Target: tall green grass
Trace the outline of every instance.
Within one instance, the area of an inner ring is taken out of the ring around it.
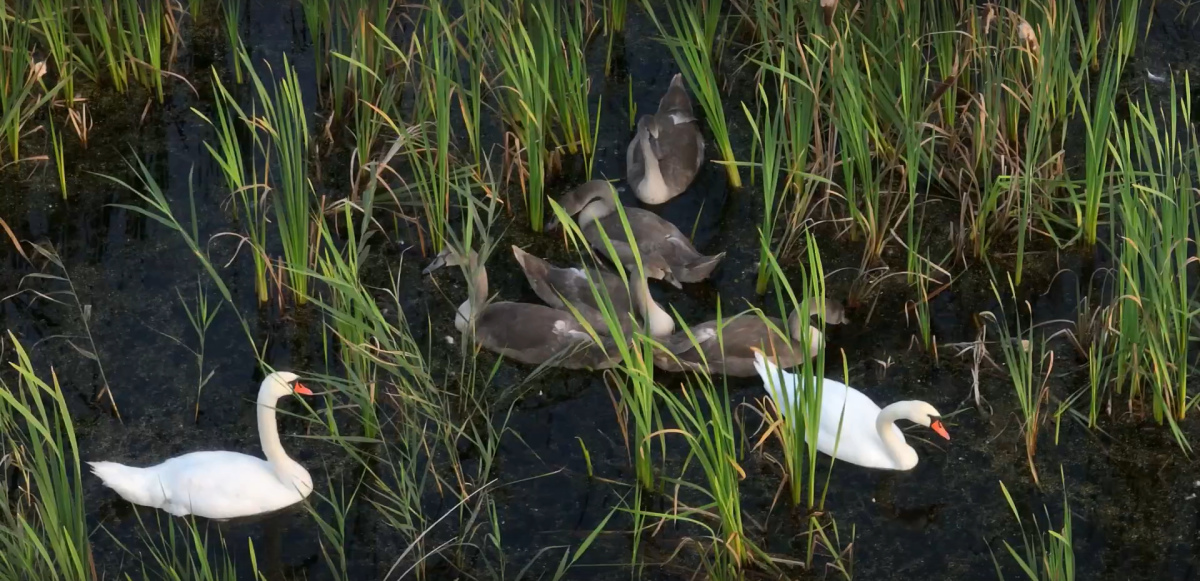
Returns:
[[[414,35],[413,43],[416,61],[414,65],[419,71],[418,99],[415,104],[412,123],[419,131],[415,138],[404,139],[409,165],[413,173],[413,184],[420,197],[425,214],[432,250],[436,253],[442,250],[449,220],[452,187],[451,120],[454,104],[453,100],[459,68],[458,52],[455,48],[455,34],[448,17],[440,6],[435,4],[426,11],[420,27],[421,34]]]
[[[1017,28],[1018,37],[1024,44],[1019,50],[1022,54],[1028,83],[1025,87],[1028,92],[1026,104],[1027,119],[1024,134],[1021,181],[1022,193],[1017,224],[1017,250],[1014,282],[1019,285],[1022,279],[1026,243],[1034,219],[1039,216],[1037,209],[1043,203],[1034,197],[1035,186],[1044,200],[1053,195],[1056,182],[1052,167],[1061,151],[1061,138],[1057,145],[1052,141],[1051,132],[1058,126],[1063,126],[1062,139],[1065,139],[1065,123],[1072,77],[1071,48],[1071,28],[1075,4],[1071,2],[1056,2],[1037,9],[1029,9],[1022,15],[1025,19]]]
[[[1035,483],[1040,482],[1034,461],[1040,427],[1044,419],[1044,403],[1049,393],[1049,378],[1054,366],[1054,352],[1045,350],[1045,340],[1035,340],[1031,307],[1028,302],[1016,306],[1016,332],[1009,329],[1008,316],[1003,307],[1004,298],[993,280],[992,288],[1000,308],[999,315],[989,312],[981,314],[996,323],[1000,331],[999,345],[1003,354],[1004,362],[1017,398],[1028,465]],[[1010,274],[1008,281],[1009,296],[1016,297],[1016,287]],[[1023,316],[1028,323],[1022,325]]]
[[[765,399],[764,416],[768,423],[767,431],[759,438],[759,446],[772,434],[779,443],[783,457],[781,463],[785,477],[780,486],[787,485],[791,507],[805,507],[808,532],[806,546],[805,564],[811,568],[819,546],[828,550],[833,561],[830,566],[846,575],[853,568],[850,561],[831,549],[840,542],[836,523],[830,515],[823,516],[834,462],[827,469],[823,483],[819,478],[819,454],[817,448],[821,426],[825,374],[825,346],[822,342],[815,346],[817,355],[803,360],[795,374],[803,388],[788,399],[770,397]],[[783,274],[780,264],[771,255],[771,268],[775,271],[774,288],[779,313],[791,310],[807,313],[813,305],[818,313],[817,330],[823,333],[825,328],[825,275],[819,246],[811,232],[805,232],[806,267],[799,272],[799,295]],[[780,341],[798,341],[802,352],[811,352],[813,337],[807,333],[800,337],[787,337],[788,330],[774,330]],[[767,380],[764,386],[771,394],[778,393],[781,377]],[[848,377],[848,369],[843,355],[843,374]],[[828,537],[827,529],[834,530],[834,538]],[[768,355],[774,345],[765,345]],[[836,427],[840,438],[842,426]]]
[[[502,115],[514,141],[505,140],[512,160],[520,173],[519,182],[525,200],[531,227],[536,232],[543,231],[545,186],[547,168],[547,128],[545,124],[554,105],[551,89],[552,66],[559,48],[560,33],[557,26],[557,5],[545,0],[520,0],[512,3],[507,10],[501,8],[496,0],[483,0],[485,7],[484,26],[493,42],[495,65],[499,75],[491,89],[498,94]]]
[[[1144,105],[1129,103],[1130,119],[1120,124],[1114,136],[1118,181],[1113,201],[1120,231],[1114,323],[1118,331],[1114,353],[1117,392],[1127,389],[1130,399],[1141,398],[1147,389],[1153,415],[1160,424],[1165,420],[1182,449],[1191,448],[1177,423],[1198,400],[1188,394],[1188,377],[1191,364],[1190,344],[1197,317],[1190,265],[1193,259],[1189,250],[1191,233],[1197,221],[1195,189],[1200,170],[1200,142],[1192,126],[1190,78],[1184,77],[1184,93],[1178,96],[1173,79],[1169,102],[1159,114],[1147,94]]]
[[[739,482],[746,475],[738,464],[742,454],[727,388],[718,386],[707,373],[689,374],[680,397],[655,381],[654,352],[662,347],[643,330],[635,328],[631,336],[624,333],[621,320],[629,314],[616,311],[604,285],[592,280],[591,287],[621,361],[615,373],[605,374],[614,395],[614,405],[622,435],[630,454],[638,483],[630,511],[634,521],[634,563],[637,559],[638,543],[645,519],[659,519],[696,524],[708,533],[700,543],[702,564],[713,578],[735,578],[754,562],[770,562],[748,537],[740,501]],[[660,458],[665,458],[667,436],[679,436],[687,443],[688,455],[678,476],[656,476],[654,461],[656,447]],[[643,507],[643,495],[654,491],[656,481],[676,487],[675,510],[667,512]],[[566,232],[570,244],[583,258],[591,252],[576,223],[553,201],[551,206]],[[635,288],[629,279],[646,277],[635,248],[635,263],[617,268],[628,289]],[[704,500],[697,506],[680,505],[679,490],[697,493]],[[618,203],[618,212],[626,238],[633,240],[624,210]],[[690,465],[698,466],[703,480],[695,483],[686,476]],[[607,231],[603,233],[607,253],[619,265]],[[677,427],[666,429],[663,415],[665,410]],[[695,336],[681,319],[682,331],[695,341]],[[581,315],[575,316],[592,332]]]
[[[1136,10],[1136,2],[1123,3],[1119,9],[1122,18],[1114,25],[1104,55],[1099,74],[1094,82],[1095,89],[1086,98],[1082,90],[1091,76],[1084,77],[1086,69],[1081,68],[1074,83],[1076,102],[1087,132],[1084,169],[1084,195],[1081,209],[1077,207],[1076,213],[1080,218],[1080,227],[1083,231],[1083,241],[1088,247],[1096,245],[1101,208],[1105,206],[1106,188],[1111,184],[1112,152],[1110,145],[1110,134],[1115,120],[1114,109],[1125,64],[1128,54],[1120,48],[1128,39],[1136,34],[1136,15],[1128,16],[1130,9]],[[1098,24],[1092,34],[1085,33],[1082,25],[1077,25],[1077,44],[1084,48],[1081,59],[1086,62],[1097,62],[1099,51]],[[1088,38],[1097,38],[1096,42],[1088,42]]]
[[[308,176],[310,134],[298,76],[284,55],[283,77],[274,82],[270,89],[263,83],[247,54],[242,52],[240,57],[256,90],[263,116],[254,118],[256,125],[266,135],[264,149],[268,146],[276,165],[269,189],[274,211],[274,215],[283,249],[284,259],[280,273],[286,273],[297,304],[303,304],[307,301],[308,270],[312,261],[314,243],[310,232],[314,194]]]
[[[245,50],[239,28],[239,22],[244,9],[243,0],[221,0],[221,5],[223,18],[222,22],[230,53],[236,82],[240,85],[243,81],[242,62],[238,55]],[[318,49],[314,46],[314,53],[319,53]],[[305,3],[306,11],[309,3]]]
[[[29,22],[7,8],[0,14],[0,135],[0,169],[21,161],[20,140],[26,131],[26,125],[40,109],[48,103],[64,87],[70,82],[64,78],[56,85],[39,95],[35,92],[42,87],[41,76],[45,71],[34,60],[34,46]],[[6,153],[10,161],[6,162]]]
[[[166,581],[235,581],[239,578],[238,569],[232,559],[224,537],[219,528],[214,534],[207,525],[203,525],[193,518],[175,519],[156,512],[153,527],[143,520],[141,512],[136,512],[140,538],[144,546],[145,551],[135,551],[124,545],[114,537],[114,541],[132,557],[141,561],[140,568],[144,579],[151,578],[151,571]],[[263,574],[259,569],[253,540],[249,540],[250,571],[257,577]]]
[[[606,373],[610,387],[620,396],[615,403],[624,441],[630,453],[640,489],[646,491],[654,490],[655,472],[653,466],[653,435],[661,426],[660,412],[656,404],[654,354],[657,342],[645,333],[636,330],[630,337],[622,328],[622,321],[629,314],[617,312],[604,286],[597,281],[593,281],[591,287],[621,360],[616,373]],[[645,272],[622,204],[617,202],[617,211],[626,239],[631,241],[636,264],[624,265],[618,258],[608,234],[601,226],[601,234],[605,242],[605,251],[613,264],[622,265],[617,271],[629,290],[636,288],[629,280],[634,277],[645,279]],[[578,225],[556,202],[552,201],[551,208],[565,232],[569,246],[582,256],[591,256],[591,260],[598,262]],[[589,277],[592,269],[585,269]],[[613,236],[621,236],[614,231]],[[591,328],[584,322],[585,328]]]
[[[1003,542],[1005,549],[1028,581],[1074,581],[1076,574],[1073,544],[1072,519],[1065,481],[1065,475],[1061,475],[1063,482],[1063,512],[1061,528],[1048,530],[1043,537],[1035,516],[1036,544],[1025,531],[1024,524],[1009,491],[1001,481],[1000,486],[1006,501],[1021,529],[1023,551],[1020,552],[1006,541]],[[993,552],[992,557],[998,577],[1002,580],[1008,578],[1003,575],[999,561]],[[1052,527],[1048,508],[1046,512],[1047,525]]]
[[[36,26],[35,30],[40,34],[43,45],[49,56],[48,60],[54,64],[53,71],[60,83],[64,83],[67,105],[73,105],[75,96],[75,71],[77,66],[72,45],[71,20],[66,0],[33,0],[30,24]]]
[[[605,62],[605,76],[612,73],[613,52],[614,44],[617,36],[624,33],[628,4],[628,0],[604,0],[603,5],[604,14],[603,18],[604,32],[607,39],[607,46]]]
[[[252,159],[247,159],[244,153],[248,146],[241,141],[237,120],[250,133],[252,142],[256,149],[264,147],[259,138],[260,128],[253,113],[247,114],[223,84],[215,68],[213,74],[215,120],[193,108],[194,113],[213,127],[216,133],[216,146],[205,140],[205,147],[219,166],[227,189],[236,200],[234,209],[243,229],[243,236],[253,260],[255,276],[255,291],[260,304],[269,300],[267,279],[268,261],[266,252],[267,238],[267,214],[263,201],[266,185],[260,178],[260,174]]]
[[[55,58],[59,56],[59,33],[65,34],[70,46],[65,49],[74,71],[79,71],[92,81],[99,80],[102,69],[106,70],[117,92],[125,93],[134,82],[155,93],[158,101],[163,102],[164,96],[163,79],[169,74],[170,60],[176,53],[179,26],[175,17],[176,7],[161,0],[75,0],[66,7],[59,0],[38,0],[39,5],[45,5],[50,14],[56,14],[60,31],[45,30],[44,35],[54,48]],[[82,18],[87,32],[83,35],[76,31],[75,15]],[[65,13],[56,11],[65,7]]]
[[[832,52],[830,58],[833,110],[832,121],[837,131],[838,145],[841,151],[842,187],[846,205],[852,222],[851,239],[856,240],[861,236],[866,244],[866,253],[870,256],[878,256],[876,249],[881,249],[887,237],[888,224],[882,213],[888,199],[883,192],[882,176],[877,172],[876,163],[872,155],[872,144],[882,142],[882,130],[879,124],[879,112],[870,102],[869,78],[860,46],[843,38],[838,49]]]
[[[94,570],[84,502],[78,443],[64,394],[54,374],[48,383],[37,375],[23,345],[9,331],[8,338],[16,357],[10,364],[16,372],[15,384],[0,383],[0,453],[6,473],[15,475],[22,484],[20,490],[7,486],[0,487],[0,576],[6,579],[52,579],[64,581],[92,581]]]
[[[662,38],[662,42],[669,48],[688,85],[703,109],[728,175],[729,184],[736,189],[740,189],[742,184],[737,160],[734,154],[725,117],[721,96],[724,91],[718,83],[716,44],[723,20],[721,13],[722,0],[707,0],[703,2],[695,2],[687,0],[671,0],[665,3],[670,25],[670,30],[657,18],[655,3],[642,0],[643,7],[654,23]]]
[[[562,143],[570,154],[582,153],[589,178],[595,149],[595,133],[599,128],[592,125],[589,105],[591,83],[586,57],[587,42],[593,31],[588,28],[585,13],[585,2],[566,3],[565,12],[558,15],[562,37],[559,48],[555,49],[550,82],[550,91]],[[543,0],[542,10],[559,12],[554,2]]]
[[[747,476],[739,463],[741,456],[733,412],[727,387],[717,388],[713,378],[702,372],[689,374],[679,396],[655,383],[656,396],[663,401],[677,428],[666,428],[655,434],[677,435],[687,441],[689,452],[680,473],[684,473],[692,463],[698,466],[703,477],[703,484],[692,483],[681,476],[663,479],[669,484],[674,484],[677,489],[697,492],[708,501],[698,506],[689,506],[677,498],[673,512],[645,511],[644,516],[694,523],[708,531],[712,546],[700,556],[712,579],[737,579],[742,570],[758,560],[767,559],[747,536],[746,520],[743,516],[740,499],[739,482]]]
[[[761,155],[760,174],[762,178],[761,186],[763,194],[763,218],[759,234],[769,241],[773,240],[778,213],[786,199],[787,183],[780,184],[782,166],[785,162],[782,155],[787,145],[784,121],[784,110],[781,106],[772,114],[771,101],[760,83],[758,108],[761,112],[757,121],[743,102],[743,110],[754,134],[755,142]],[[769,284],[771,271],[768,267],[767,255],[772,251],[769,244],[761,250],[755,291],[760,295],[765,293]],[[787,103],[789,96],[786,82],[781,76],[777,94],[782,102]],[[782,63],[786,69],[786,60]]]

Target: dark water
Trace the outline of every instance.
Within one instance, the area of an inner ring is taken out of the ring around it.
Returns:
[[[211,26],[186,33],[177,68],[201,93],[171,81],[166,105],[152,104],[140,123],[147,96],[89,95],[96,120],[88,150],[67,138],[69,199],[61,199],[52,166],[4,171],[1,215],[21,239],[52,243],[63,258],[81,302],[91,306],[91,329],[122,420],[92,400],[103,384],[96,367],[59,336],[83,333],[78,311],[21,293],[1,303],[3,321],[32,352],[40,369],[54,368],[69,398],[84,460],[106,459],[144,466],[190,450],[221,449],[258,453],[253,400],[261,374],[231,307],[247,316],[273,367],[324,372],[319,318],[308,310],[257,308],[250,260],[244,254],[220,271],[237,304],[224,306],[208,334],[205,372],[214,371],[195,422],[196,360],[166,334],[196,346],[177,291],[190,303],[200,282],[215,303],[218,295],[177,234],[109,203],[137,203],[132,195],[91,172],[135,179],[122,160],[137,155],[153,169],[179,217],[187,216],[189,186],[196,197],[199,230],[216,264],[225,265],[237,246],[233,237],[209,237],[237,229],[223,206],[226,194],[218,169],[202,148],[213,132],[188,109],[212,112],[208,67],[216,65],[229,80],[224,37]],[[841,527],[845,545],[853,528],[854,571],[858,579],[993,579],[992,549],[1017,579],[1000,542],[1018,542],[1019,530],[998,486],[1006,483],[1028,527],[1046,503],[1057,527],[1062,509],[1061,465],[1074,518],[1075,552],[1081,579],[1199,579],[1193,548],[1200,526],[1196,505],[1200,475],[1163,428],[1139,419],[1118,397],[1099,434],[1066,417],[1056,437],[1053,422],[1044,426],[1036,461],[1044,489],[1032,486],[1013,395],[1003,370],[984,369],[980,386],[994,413],[984,416],[969,403],[971,358],[944,346],[936,362],[916,347],[903,313],[910,292],[898,276],[871,302],[850,313],[854,326],[829,329],[829,367],[841,379],[839,349],[849,361],[849,382],[879,402],[922,398],[952,417],[948,445],[917,444],[922,463],[910,473],[889,474],[846,465],[835,466],[826,507]],[[545,547],[580,544],[628,491],[604,481],[634,482],[608,394],[598,374],[551,371],[518,401],[504,438],[493,475],[501,485],[493,494],[510,578]],[[753,296],[761,199],[752,185],[737,193],[725,189],[723,170],[710,164],[688,194],[656,210],[694,237],[701,251],[729,253],[711,281],[683,288],[651,287],[656,298],[696,322],[745,308],[747,301],[769,308],[776,300]],[[604,104],[595,170],[599,176],[622,177],[629,130],[628,82],[639,113],[653,110],[676,67],[640,8],[631,7],[622,68],[592,91]],[[365,277],[379,277],[403,261],[401,298],[419,344],[444,349],[454,308],[467,292],[455,269],[426,278],[414,231],[389,231]],[[317,529],[301,510],[265,519],[221,525],[231,552],[245,570],[251,539],[270,578],[326,579]],[[754,541],[771,554],[801,559],[806,546],[801,512],[772,504],[780,473],[761,453],[743,460],[742,500]],[[251,0],[241,23],[254,60],[278,64],[285,53],[298,69],[308,105],[317,101],[313,59],[298,4]],[[1060,256],[1040,240],[1019,298],[1033,304],[1037,320],[1073,318],[1078,292],[1102,261],[1068,252]],[[1144,46],[1127,68],[1128,82],[1137,87],[1147,71],[1191,69],[1197,57],[1192,14],[1157,4]],[[932,301],[935,334],[943,345],[974,339],[973,313],[997,308],[984,265],[956,266],[956,283]],[[558,238],[530,234],[518,209],[488,267],[494,291],[505,300],[537,301],[507,252],[510,242],[564,266],[573,260]],[[349,522],[352,578],[381,578],[403,550],[403,540],[359,502]],[[137,551],[139,526],[130,507],[92,477],[84,477],[90,521]],[[629,578],[630,535],[619,532],[602,536],[567,577],[573,579]],[[835,237],[832,225],[817,228],[826,272],[830,296],[845,299],[858,266],[861,246]],[[311,439],[285,438],[289,452],[310,470],[318,487],[358,478],[332,446]],[[1052,396],[1063,399],[1087,383],[1086,370],[1066,344],[1057,344]],[[736,100],[751,102],[749,78],[732,81],[724,100],[736,152],[749,152],[749,130]],[[138,563],[99,530],[93,537],[98,569],[106,579],[138,570]],[[639,552],[647,562],[667,561],[682,540],[698,531],[668,526],[646,539]],[[345,192],[345,135],[331,153],[323,149],[321,193]],[[37,271],[6,244],[0,280],[6,295],[17,291],[24,275]],[[686,549],[678,559],[643,570],[644,578],[690,579],[697,562]],[[957,219],[957,203],[942,201],[925,217],[931,241],[946,240],[946,224]],[[757,380],[730,380],[731,395],[737,403],[762,396]],[[495,389],[518,385],[530,369],[503,365]],[[454,503],[430,494],[426,514],[434,520]],[[430,578],[458,576],[448,563],[432,558]],[[683,442],[671,442],[668,470],[677,471],[684,454]],[[997,273],[1012,266],[1003,242],[992,260]],[[589,480],[577,437],[587,445],[597,478]],[[534,569],[554,570],[561,553],[550,551]],[[580,181],[572,173],[551,185],[554,195]],[[304,432],[301,421],[282,419],[282,434]],[[893,245],[885,260],[902,267],[902,251]],[[628,531],[630,522],[618,514],[608,530]],[[1192,441],[1199,430],[1191,419],[1182,425]],[[46,281],[26,280],[25,287],[47,290]],[[435,353],[427,359],[444,365],[449,357]],[[603,70],[601,45],[592,67]]]

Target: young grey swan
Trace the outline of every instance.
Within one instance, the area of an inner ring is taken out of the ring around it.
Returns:
[[[815,357],[824,339],[820,331],[808,324],[797,310],[789,316],[787,324],[792,338],[790,345],[779,333],[783,333],[783,322],[773,317],[766,318],[777,331],[771,329],[756,313],[747,312],[723,321],[720,340],[717,333],[717,321],[710,321],[690,327],[696,343],[683,330],[662,341],[665,352],[660,350],[655,353],[655,364],[658,368],[672,372],[704,369],[707,361],[707,371],[714,375],[721,374],[737,377],[752,377],[757,375],[754,349],[761,349],[773,354],[778,365],[786,368],[801,364],[804,356],[800,333],[809,333],[810,348],[807,358]]]
[[[591,285],[602,285],[620,319],[622,331],[626,337],[630,336],[632,325],[630,314],[636,308],[646,326],[646,330],[652,337],[666,337],[675,331],[674,319],[651,297],[646,279],[633,279],[634,293],[632,299],[624,281],[616,274],[593,268],[589,269],[591,277],[590,284],[588,273],[578,268],[559,268],[536,256],[530,254],[514,245],[512,250],[530,285],[541,299],[554,308],[569,312],[568,304],[574,307],[587,322],[600,334],[609,334],[609,329]]]
[[[651,212],[636,208],[625,208],[625,215],[641,256],[644,271],[649,278],[661,279],[679,288],[682,282],[699,282],[709,277],[724,256],[724,252],[714,256],[701,255],[686,237],[671,223]],[[621,262],[626,265],[634,264],[634,255],[617,210],[617,193],[606,180],[591,180],[560,198],[560,203],[569,216],[578,214],[577,221],[590,245],[604,255],[608,254],[601,228],[607,235]],[[555,228],[558,222],[552,222],[550,228]]]
[[[704,140],[692,111],[691,102],[684,87],[681,75],[675,74],[666,94],[661,98],[657,114],[642,116],[638,122],[638,131],[627,149],[627,179],[640,201],[649,204],[661,204],[683,193],[695,178],[704,162]]]
[[[486,349],[518,362],[534,365],[548,364],[569,369],[603,369],[613,367],[620,355],[609,339],[601,337],[602,343],[598,345],[571,314],[541,305],[510,302],[488,303],[488,284],[486,268],[479,263],[475,252],[471,251],[467,259],[448,246],[431,263],[423,272],[427,274],[443,266],[467,266],[466,273],[473,278],[470,297],[459,306],[455,320],[455,328],[464,333],[473,326],[473,332],[476,343]]]

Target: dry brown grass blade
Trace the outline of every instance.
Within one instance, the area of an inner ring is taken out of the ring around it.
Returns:
[[[29,257],[13,231],[3,218],[0,218],[0,225],[13,243],[18,252],[26,261],[32,263]]]

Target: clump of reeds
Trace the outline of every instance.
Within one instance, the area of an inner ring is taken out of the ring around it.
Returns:
[[[654,356],[656,341],[640,331],[627,334],[622,327],[622,320],[630,314],[617,312],[604,286],[597,281],[591,285],[605,320],[609,336],[613,337],[621,362],[617,374],[608,373],[610,386],[619,394],[619,401],[614,403],[621,424],[622,434],[630,453],[640,488],[648,491],[654,488],[655,476],[652,458],[655,429],[662,424],[656,402]],[[609,239],[610,235],[619,238],[623,235],[632,243],[636,264],[619,267],[617,271],[629,289],[636,288],[629,281],[635,277],[645,278],[644,269],[622,205],[618,201],[617,209],[624,233],[610,233],[601,230],[608,255],[615,264],[621,264]],[[593,261],[599,260],[591,252],[579,226],[552,200],[551,206],[556,217],[563,226],[570,246]],[[587,329],[591,326],[581,319]]]
[[[286,272],[297,304],[303,304],[307,299],[307,276],[313,255],[313,243],[310,233],[310,223],[314,196],[308,176],[310,136],[306,111],[297,75],[285,56],[283,76],[268,89],[255,70],[247,54],[243,51],[240,56],[256,90],[263,115],[252,120],[264,136],[262,148],[269,147],[276,166],[270,190],[275,219],[284,253],[284,262],[279,270],[280,277]]]
[[[29,22],[14,14],[10,15],[7,7],[0,14],[0,135],[0,169],[21,161],[20,148],[20,139],[26,133],[25,127],[34,114],[53,98],[68,83],[63,79],[55,86],[39,95],[35,92],[41,87],[41,81],[46,72],[45,61],[34,61],[33,44]],[[6,153],[11,160],[5,163]]]
[[[628,0],[605,0],[603,21],[604,33],[607,39],[607,45],[605,63],[605,75],[611,74],[612,68],[614,43],[617,36],[623,34],[625,25],[628,4]]]
[[[777,108],[772,114],[771,101],[767,96],[765,89],[760,84],[759,89],[760,102],[757,104],[761,112],[757,121],[743,102],[742,106],[752,130],[761,155],[760,173],[763,196],[763,219],[759,234],[768,241],[773,240],[778,210],[786,199],[787,187],[786,182],[781,185],[781,167],[786,146],[786,139],[783,108]],[[769,244],[761,250],[756,286],[756,292],[761,295],[765,293],[770,280],[770,270],[767,263],[767,254],[771,252]],[[780,101],[786,103],[788,99],[786,84],[781,80],[779,90]]]
[[[1006,501],[1021,529],[1023,550],[1023,555],[1005,540],[1003,543],[1005,548],[1021,570],[1030,581],[1072,581],[1076,578],[1074,557],[1071,512],[1065,482],[1065,477],[1059,470],[1063,483],[1063,509],[1062,524],[1059,530],[1049,530],[1043,537],[1035,516],[1036,543],[1026,534],[1023,522],[1011,495],[1002,481],[1000,486]],[[999,578],[1004,579],[999,562],[993,552],[992,559],[995,564]],[[1047,525],[1051,524],[1052,520],[1047,509],[1046,513]]]
[[[703,109],[728,175],[729,184],[736,189],[741,189],[741,179],[737,161],[732,148],[721,98],[722,90],[717,79],[715,46],[722,21],[722,2],[718,0],[699,2],[672,0],[665,3],[669,17],[670,29],[663,25],[656,14],[654,3],[643,0],[643,6],[657,27],[664,43],[670,50],[688,85]]]
[[[1086,130],[1084,174],[1084,193],[1081,209],[1077,203],[1076,213],[1081,217],[1082,240],[1088,247],[1096,245],[1101,208],[1106,205],[1104,198],[1111,181],[1112,162],[1110,144],[1110,133],[1115,120],[1114,109],[1124,67],[1128,54],[1121,48],[1136,32],[1136,3],[1125,3],[1119,10],[1120,17],[1114,25],[1093,91],[1086,99],[1083,92],[1085,82],[1091,78],[1087,68],[1081,68],[1074,82],[1076,102]],[[1077,27],[1077,44],[1083,48],[1081,61],[1097,63],[1100,50],[1098,21],[1094,19],[1091,32],[1086,34],[1081,26]]]
[[[244,240],[248,244],[254,265],[256,294],[260,303],[265,303],[269,298],[267,281],[268,261],[266,252],[267,216],[261,194],[267,185],[260,181],[257,166],[243,155],[244,146],[239,135],[237,120],[251,135],[251,141],[260,151],[263,146],[258,137],[259,126],[255,123],[253,113],[247,114],[224,85],[214,68],[213,73],[215,121],[193,108],[193,112],[212,126],[216,133],[216,146],[206,141],[204,145],[219,167],[230,195],[236,199],[235,212],[243,229]]]
[[[413,39],[414,66],[418,72],[418,98],[415,104],[411,124],[413,135],[402,136],[413,177],[411,186],[416,189],[426,216],[431,245],[435,253],[442,249],[449,220],[452,186],[452,179],[462,179],[462,172],[455,172],[453,177],[450,130],[453,101],[459,67],[458,52],[455,48],[455,31],[441,7],[436,4],[428,8]]]
[[[238,55],[245,50],[239,28],[239,23],[243,10],[243,0],[222,0],[221,7],[223,18],[223,27],[227,40],[236,82],[240,85],[243,81],[242,62]],[[320,58],[320,49],[314,46],[313,51]],[[304,2],[306,17],[310,2]],[[318,3],[327,7],[329,3]]]
[[[711,376],[701,371],[688,374],[688,382],[681,387],[680,396],[656,384],[655,391],[664,404],[677,427],[663,429],[650,435],[678,435],[688,443],[689,458],[699,466],[704,479],[702,483],[687,482],[682,476],[663,478],[667,483],[674,484],[677,494],[673,504],[677,508],[670,512],[644,511],[644,516],[697,524],[709,531],[711,543],[701,560],[713,579],[735,579],[752,563],[767,559],[747,536],[740,500],[739,482],[747,476],[740,465],[739,444],[727,387],[718,388]],[[690,489],[701,493],[707,499],[703,505],[692,507],[678,499],[679,489]]]
[[[1177,95],[1173,79],[1169,105],[1157,115],[1148,94],[1143,105],[1129,103],[1131,120],[1121,123],[1115,132],[1115,162],[1118,174],[1113,204],[1121,234],[1117,248],[1116,289],[1117,302],[1112,314],[1116,334],[1113,368],[1117,393],[1127,389],[1130,400],[1148,395],[1155,420],[1168,423],[1181,449],[1191,450],[1178,424],[1196,400],[1188,397],[1188,376],[1192,358],[1190,349],[1197,316],[1193,301],[1190,239],[1197,220],[1195,189],[1200,170],[1200,140],[1192,126],[1190,78],[1184,77],[1184,95]]]
[[[541,232],[544,220],[544,192],[547,169],[547,128],[545,124],[554,105],[551,91],[552,65],[559,52],[558,8],[556,4],[543,0],[515,2],[506,10],[500,8],[494,0],[482,0],[486,6],[483,24],[493,42],[495,63],[500,75],[492,89],[499,94],[500,108],[508,129],[505,141],[511,167],[518,171],[518,179],[527,207],[531,229]]]
[[[1044,417],[1044,403],[1049,393],[1049,378],[1054,366],[1054,352],[1045,350],[1045,340],[1035,342],[1031,308],[1028,302],[1017,306],[1015,334],[1009,327],[1007,315],[1003,307],[1004,300],[999,289],[993,280],[993,290],[1000,307],[999,315],[989,312],[980,314],[998,325],[1000,332],[999,345],[1003,354],[1005,365],[1018,401],[1027,460],[1034,482],[1038,483],[1039,479],[1034,461],[1040,427]],[[1017,296],[1011,275],[1008,279],[1008,290],[1011,296]],[[1022,316],[1027,322],[1022,325]]]
[[[592,124],[589,106],[589,97],[591,82],[586,59],[586,45],[592,31],[587,26],[584,2],[568,3],[564,14],[559,15],[563,36],[552,63],[550,91],[562,143],[570,154],[582,153],[585,160],[586,178],[590,180],[592,163],[595,150],[595,133],[598,129],[598,117],[596,126]],[[558,10],[553,2],[545,2],[543,10]]]
[[[14,384],[3,382],[0,388],[0,468],[23,483],[20,489],[0,485],[0,555],[0,577],[7,579],[59,579],[65,581],[92,581],[94,573],[88,525],[85,509],[78,443],[64,394],[53,373],[48,383],[37,375],[23,345],[11,331],[7,336],[16,359],[10,363],[17,373]]]
[[[235,581],[238,577],[238,569],[232,559],[224,537],[220,530],[216,530],[216,539],[210,538],[210,532],[193,518],[184,519],[164,518],[161,513],[155,512],[153,528],[143,519],[141,512],[135,512],[138,523],[139,536],[145,548],[145,552],[131,550],[114,537],[114,541],[132,557],[142,562],[143,570],[157,570],[172,579],[188,579],[198,581]],[[253,542],[249,544],[250,570],[256,575],[261,575]]]

